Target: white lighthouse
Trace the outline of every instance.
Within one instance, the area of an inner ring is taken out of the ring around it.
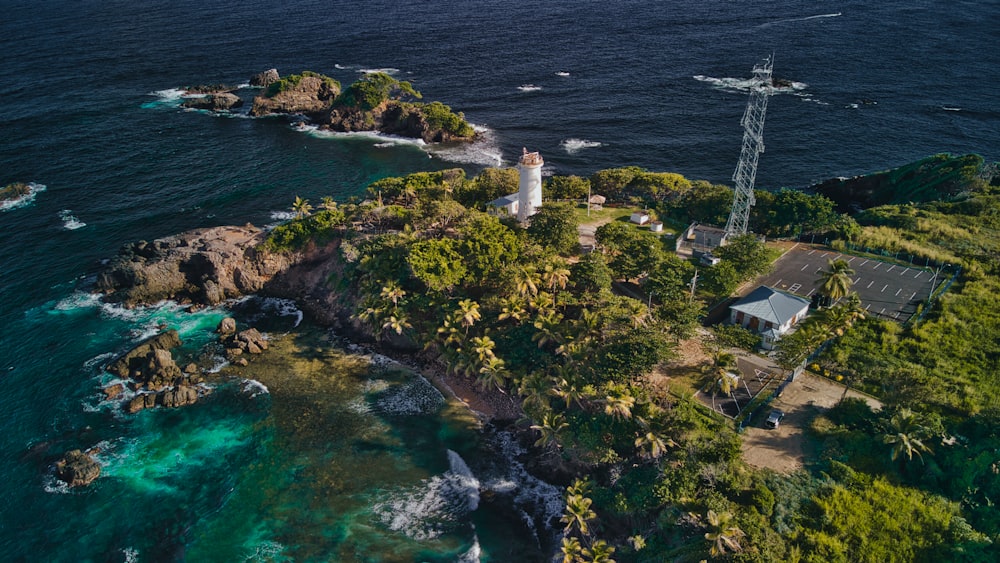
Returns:
[[[535,214],[537,210],[542,204],[542,188],[541,169],[544,163],[542,158],[538,152],[529,153],[525,147],[519,161],[518,168],[520,173],[519,184],[517,217],[519,221],[523,223],[531,216]]]

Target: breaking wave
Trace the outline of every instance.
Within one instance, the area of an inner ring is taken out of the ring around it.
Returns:
[[[603,144],[599,142],[586,140],[584,139],[571,138],[561,141],[560,146],[569,154],[577,154],[580,150],[588,148],[595,148],[603,146]]]
[[[465,516],[477,509],[479,504],[479,482],[459,454],[449,449],[447,453],[450,469],[443,474],[423,480],[420,484],[389,494],[389,498],[375,504],[373,511],[384,525],[415,540],[428,540],[436,538],[460,525]]]
[[[63,228],[67,230],[75,230],[86,226],[86,224],[73,215],[71,210],[66,209],[59,212],[59,216],[63,223]]]

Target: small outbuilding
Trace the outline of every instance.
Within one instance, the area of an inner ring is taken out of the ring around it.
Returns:
[[[490,202],[487,206],[488,210],[497,215],[507,215],[516,217],[518,213],[519,203],[519,194],[516,193],[504,196]]]
[[[636,211],[631,214],[630,218],[630,222],[634,223],[638,225],[644,225],[650,221],[650,216],[648,212],[644,211]]]
[[[730,306],[730,319],[732,323],[764,335],[769,342],[764,342],[772,347],[776,340],[807,315],[810,303],[808,299],[767,286],[760,286],[745,297]]]

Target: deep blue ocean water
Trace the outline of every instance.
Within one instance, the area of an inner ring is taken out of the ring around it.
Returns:
[[[377,507],[392,501],[419,512],[437,498],[424,493],[456,478],[459,497],[464,473],[449,450],[477,471],[475,448],[449,434],[437,406],[417,413],[427,430],[391,444],[396,469],[350,488],[293,486],[286,477],[325,458],[294,444],[281,430],[277,392],[261,407],[235,384],[221,387],[208,402],[182,411],[125,417],[98,403],[101,364],[162,323],[180,328],[193,355],[225,310],[189,315],[172,306],[130,312],[106,306],[74,291],[78,280],[124,243],[211,225],[274,222],[297,195],[317,201],[326,194],[345,200],[379,177],[457,166],[474,172],[486,165],[511,164],[522,147],[542,151],[547,173],[586,175],[599,169],[629,165],[727,183],[738,159],[746,94],[740,87],[755,63],[774,53],[774,75],[794,83],[770,99],[757,185],[803,187],[815,181],[884,169],[938,152],[975,152],[1000,161],[1000,50],[996,27],[1000,2],[860,1],[677,2],[584,0],[529,3],[458,1],[127,2],[123,1],[24,2],[0,0],[0,46],[5,80],[0,84],[0,183],[24,181],[46,186],[30,202],[0,212],[0,437],[0,551],[8,560],[278,560],[291,554],[310,560],[404,560],[420,557],[503,559],[501,546],[512,541],[531,547],[523,527],[467,507],[448,514],[456,520],[439,536],[379,517]],[[326,136],[295,130],[282,118],[219,117],[180,109],[173,89],[197,83],[246,83],[251,75],[274,66],[283,74],[313,69],[350,84],[364,69],[385,69],[413,84],[427,99],[445,101],[485,131],[484,140],[470,147],[430,147],[361,136]],[[85,492],[60,489],[46,471],[53,455],[102,443],[106,475]],[[337,519],[315,503],[295,504],[285,489],[302,496],[348,490],[327,503],[355,516]],[[368,397],[374,376],[358,376],[342,401]],[[359,412],[393,432],[400,422],[376,408]],[[274,476],[259,466],[278,463]],[[268,485],[277,493],[253,495]]]

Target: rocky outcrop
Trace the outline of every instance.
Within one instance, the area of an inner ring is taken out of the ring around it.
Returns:
[[[340,92],[339,85],[331,79],[320,76],[300,76],[285,78],[280,84],[276,83],[270,86],[265,93],[255,98],[250,112],[251,116],[262,116],[272,114],[303,114],[313,116],[319,115],[328,110]],[[276,85],[283,85],[283,88],[273,91]]]
[[[166,299],[175,299],[210,305],[218,304],[225,299],[258,292],[275,274],[289,267],[290,257],[271,253],[257,249],[267,235],[261,229],[249,225],[242,227],[220,227],[196,230],[151,242],[141,241],[125,245],[98,276],[95,289],[106,294],[108,299],[130,306],[153,303]]]
[[[240,97],[232,93],[227,92],[208,94],[198,97],[185,99],[182,103],[182,107],[214,111],[228,111],[242,106],[244,102]]]
[[[177,407],[191,404],[197,401],[200,392],[195,386],[203,380],[196,367],[192,369],[190,364],[183,372],[175,361],[170,351],[181,343],[176,330],[170,330],[155,336],[141,343],[107,366],[107,371],[119,377],[131,380],[128,387],[138,394],[125,401],[124,408],[127,412],[132,413],[159,405],[170,407]],[[103,389],[106,398],[110,400],[120,396],[125,391],[125,385],[120,382]]]
[[[221,340],[226,349],[227,358],[231,360],[244,354],[259,355],[269,347],[267,341],[264,337],[257,329],[251,328],[231,335],[221,337]]]
[[[148,365],[148,357],[158,351],[168,351],[182,344],[177,330],[168,330],[145,340],[107,366],[107,371],[121,378],[134,378],[142,373],[144,365]]]
[[[431,125],[422,106],[394,101],[390,101],[367,112],[355,107],[334,107],[321,123],[325,127],[335,131],[347,132],[360,131],[378,131],[385,134],[421,139],[429,143],[471,140],[475,138],[474,131],[465,136],[457,135],[440,127]]]
[[[11,200],[17,199],[25,196],[31,194],[31,185],[21,182],[14,182],[7,185],[0,189],[0,201]]]
[[[235,319],[229,317],[222,319],[217,327],[216,332],[221,335],[225,336],[230,335],[235,333],[237,329],[237,325]]]
[[[251,77],[249,83],[251,87],[266,87],[275,82],[280,81],[280,76],[277,70],[272,68]]]
[[[88,485],[100,476],[101,469],[100,465],[92,456],[98,450],[90,450],[86,453],[79,450],[72,450],[54,465],[57,477],[72,487],[84,486]]]

